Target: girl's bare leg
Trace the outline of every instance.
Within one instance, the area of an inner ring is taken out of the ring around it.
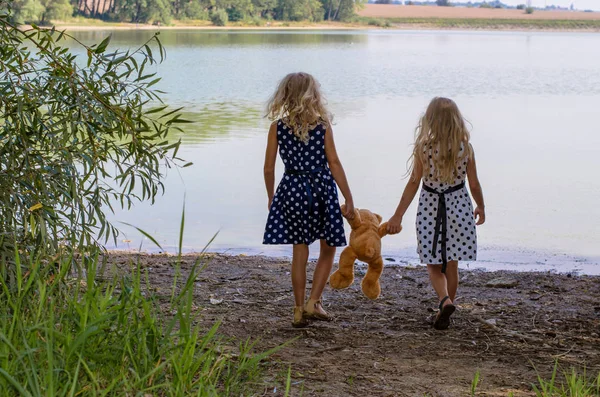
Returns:
[[[448,282],[445,274],[441,272],[442,266],[440,265],[433,265],[429,264],[427,266],[431,283],[438,296],[438,300],[441,301],[444,297],[449,296],[448,289]],[[451,298],[444,302],[444,306],[448,304],[452,303]]]
[[[333,265],[336,249],[336,247],[331,247],[323,240],[321,240],[320,253],[314,272],[311,293],[309,302],[306,310],[310,312],[315,311],[322,314],[326,314],[326,313],[320,304],[315,304],[320,300],[325,287],[331,272]]]
[[[296,307],[304,307],[306,285],[306,269],[309,253],[309,249],[307,245],[303,244],[295,244],[293,248],[292,269],[291,273],[293,290]]]
[[[453,303],[456,297],[459,280],[458,265],[458,261],[449,261],[447,267],[446,271],[446,275],[448,295]]]

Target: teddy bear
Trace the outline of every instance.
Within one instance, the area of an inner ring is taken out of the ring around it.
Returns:
[[[383,260],[381,254],[381,238],[387,235],[387,222],[381,224],[382,217],[366,209],[355,209],[355,217],[351,220],[347,219],[352,229],[350,236],[350,243],[342,252],[339,261],[338,270],[331,275],[330,280],[330,286],[335,289],[342,289],[346,288],[352,284],[354,280],[354,264],[356,259],[368,263],[368,270],[362,281],[361,285],[363,293],[370,299],[377,299],[381,293],[379,278],[383,270]],[[342,209],[343,213],[347,212],[343,204]]]

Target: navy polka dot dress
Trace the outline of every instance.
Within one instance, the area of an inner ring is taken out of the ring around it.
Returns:
[[[309,132],[309,140],[306,144],[296,137],[293,131],[280,119],[277,123],[277,133],[280,156],[284,162],[286,171],[277,189],[271,206],[263,240],[263,244],[311,244],[317,240],[325,240],[329,246],[346,246],[344,227],[337,191],[337,186],[330,172],[325,153],[325,136],[327,129],[325,125],[319,125]]]

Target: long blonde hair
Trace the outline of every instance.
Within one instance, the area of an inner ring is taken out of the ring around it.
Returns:
[[[326,108],[324,99],[320,91],[318,82],[311,74],[301,72],[288,74],[279,84],[277,89],[269,101],[267,107],[267,117],[272,121],[280,119],[289,127],[290,127],[297,138],[304,142],[308,142],[309,138],[309,131],[313,129],[319,124],[324,124],[328,127],[332,120],[332,116]]]
[[[425,113],[421,118],[415,132],[415,141],[410,172],[415,169],[415,161],[423,165],[423,175],[431,174],[430,156],[433,163],[433,178],[443,183],[453,183],[458,173],[458,162],[467,158],[471,158],[473,152],[470,143],[470,135],[463,117],[455,102],[449,98],[435,97],[430,103]]]

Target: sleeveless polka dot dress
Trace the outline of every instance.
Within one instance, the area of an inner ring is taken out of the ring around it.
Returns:
[[[285,123],[280,120],[277,123],[277,134],[280,156],[284,162],[286,171],[276,191],[270,210],[264,235],[263,243],[271,245],[280,244],[304,244],[309,245],[321,238],[330,246],[346,246],[344,227],[337,191],[337,186],[330,172],[325,153],[325,136],[327,129],[325,125],[319,125],[309,132],[310,140],[306,143],[302,142]]]
[[[458,172],[452,184],[443,183],[434,178],[435,172],[431,153],[429,153],[429,160],[431,169],[430,174],[423,177],[423,186],[420,196],[416,224],[418,243],[418,253],[423,264],[443,264],[449,261],[475,261],[477,256],[477,242],[476,229],[471,198],[465,185],[467,170],[467,158],[462,159],[457,166]],[[445,255],[441,254],[445,246]],[[441,229],[445,225],[445,233]],[[444,233],[446,238],[444,243],[443,239]]]

